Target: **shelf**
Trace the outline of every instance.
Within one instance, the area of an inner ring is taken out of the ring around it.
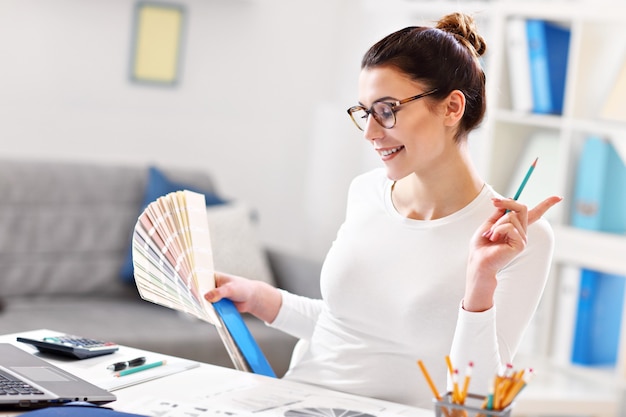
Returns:
[[[592,132],[613,138],[626,140],[626,123],[616,121],[604,120],[588,120],[578,119],[572,121],[572,128],[576,130],[588,132]]]
[[[528,391],[526,404],[521,400],[517,411],[541,415],[590,413],[595,410],[597,415],[615,415],[616,402],[602,395],[602,390],[585,388],[594,386],[594,380],[608,382],[621,388],[626,388],[626,315],[623,320],[617,364],[604,369],[571,366],[559,367],[557,362],[568,361],[564,349],[572,346],[579,298],[578,289],[569,284],[579,282],[581,268],[626,276],[626,236],[579,229],[570,226],[572,209],[575,200],[577,167],[585,139],[591,135],[609,138],[626,158],[626,123],[601,118],[602,109],[626,57],[626,26],[617,24],[619,13],[607,13],[608,8],[595,3],[575,1],[525,2],[502,0],[493,1],[489,13],[492,36],[485,38],[491,50],[487,67],[488,114],[485,123],[483,158],[487,181],[499,192],[506,193],[510,189],[520,165],[526,163],[530,152],[539,156],[541,167],[549,171],[550,179],[534,183],[540,196],[561,195],[565,199],[546,214],[554,230],[555,244],[552,273],[538,310],[531,324],[522,353],[535,360],[546,357],[551,359],[540,368],[550,369],[548,377]],[[568,27],[571,32],[562,114],[556,115],[534,114],[512,109],[525,108],[522,101],[514,94],[525,78],[514,63],[523,63],[524,54],[509,54],[516,41],[508,38],[511,18],[550,20]],[[559,385],[571,394],[557,396]],[[525,196],[530,206],[532,196],[529,189]],[[566,404],[575,408],[566,410],[562,407]],[[576,381],[588,381],[579,387]]]
[[[563,119],[561,116],[540,114],[521,113],[522,112],[505,109],[499,109],[495,111],[494,119],[498,122],[504,122],[540,128],[551,128],[558,129],[562,127],[563,123]]]
[[[609,370],[588,369],[576,366],[560,366],[548,359],[528,358],[520,357],[517,362],[537,370],[536,376],[520,396],[514,409],[514,416],[562,416],[567,415],[603,417],[616,416],[619,406],[619,399],[621,395],[621,387]]]
[[[566,226],[554,225],[556,243],[554,257],[554,262],[603,271],[609,273],[626,275],[626,235],[619,235],[589,231]]]

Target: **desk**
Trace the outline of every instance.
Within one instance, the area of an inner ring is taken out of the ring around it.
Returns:
[[[434,417],[434,411],[416,408],[337,392],[284,380],[271,378],[211,365],[194,363],[195,367],[142,383],[113,390],[118,400],[109,405],[117,410],[148,414],[149,409],[156,409],[164,417],[176,417],[184,414],[165,414],[167,408],[202,407],[210,404],[211,410],[197,417],[219,416],[251,414],[250,410],[264,409],[253,414],[261,416],[284,416],[285,410],[314,406],[360,410],[380,417],[395,416]],[[527,363],[520,362],[520,366],[531,366],[539,370],[536,377],[520,396],[513,411],[513,417],[532,416],[571,416],[618,417],[620,393],[610,378],[595,378],[590,380],[587,374],[579,374],[556,369],[549,363],[536,363],[532,360]],[[91,382],[105,381],[102,377],[107,364],[132,357],[152,355],[170,361],[168,366],[186,368],[186,360],[122,346],[119,353],[81,361],[45,358],[52,363]],[[9,342],[34,353],[34,348],[15,341],[17,334],[0,336],[0,342]],[[59,333],[43,329],[19,334],[33,337]],[[14,415],[18,413],[0,413],[3,416]]]
[[[312,407],[334,409],[355,410],[381,417],[391,416],[434,417],[434,409],[427,410],[333,391],[317,387],[206,364],[198,364],[194,367],[134,385],[113,389],[118,400],[107,405],[120,411],[159,415],[165,417],[183,417],[186,409],[193,409],[198,417],[251,415],[266,416],[284,416],[286,411]],[[168,360],[168,365],[186,363],[187,361],[153,352],[142,351],[122,346],[119,352],[110,355],[78,361],[45,356],[46,360],[89,381],[106,383],[101,376],[106,365],[136,355],[157,356]],[[0,342],[8,342],[34,353],[35,348],[15,341],[18,333],[0,336]],[[32,337],[59,334],[54,331],[43,329],[19,334]],[[6,411],[2,416],[17,415]],[[149,375],[150,370],[136,374]]]

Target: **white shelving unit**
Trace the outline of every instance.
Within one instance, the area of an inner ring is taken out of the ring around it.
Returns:
[[[549,366],[551,375],[546,377],[545,387],[536,386],[533,405],[520,407],[524,415],[583,415],[606,416],[620,415],[617,392],[626,386],[626,342],[620,348],[621,355],[615,368],[602,370],[570,365],[554,349],[555,326],[559,323],[558,296],[562,270],[570,267],[594,269],[626,276],[626,236],[581,230],[569,225],[576,167],[581,146],[587,135],[596,134],[626,143],[626,123],[603,120],[599,114],[605,100],[626,57],[626,25],[622,23],[626,4],[615,1],[522,1],[508,0],[476,2],[406,0],[401,2],[413,24],[431,23],[447,13],[454,11],[468,12],[476,16],[481,33],[487,40],[488,50],[485,60],[488,85],[488,114],[478,137],[469,139],[481,141],[479,161],[485,178],[498,192],[507,193],[518,165],[533,162],[518,160],[530,136],[536,133],[549,133],[558,138],[557,153],[552,160],[557,161],[549,168],[554,176],[555,188],[551,193],[565,197],[563,202],[552,209],[549,217],[555,233],[556,245],[551,277],[532,328],[531,343],[524,347],[523,356],[530,361]],[[506,38],[506,22],[513,17],[541,19],[560,23],[571,29],[568,66],[562,115],[544,115],[524,113],[513,110]],[[540,401],[542,389],[547,397],[559,397],[553,392],[560,389],[564,392],[573,389],[578,395],[563,395],[563,402]],[[616,390],[598,396],[602,382]],[[621,338],[626,341],[626,331]]]
[[[553,274],[536,321],[541,323],[535,334],[534,354],[549,357],[563,354],[554,350],[554,325],[560,312],[556,308],[560,273],[563,267],[582,267],[626,275],[626,236],[592,232],[575,228],[570,225],[570,216],[577,162],[583,140],[587,135],[595,134],[626,142],[626,124],[603,120],[599,115],[600,111],[626,55],[626,27],[619,24],[616,6],[571,1],[567,2],[524,3],[500,2],[492,3],[492,18],[498,22],[496,31],[502,35],[493,37],[499,40],[491,57],[492,71],[489,75],[490,109],[485,145],[486,177],[498,189],[504,189],[511,179],[511,170],[516,164],[515,158],[532,132],[551,131],[559,140],[555,166],[550,167],[556,179],[557,188],[553,192],[564,197],[564,201],[556,207],[550,217],[554,228],[556,239]],[[566,25],[571,29],[571,35],[563,114],[558,116],[528,114],[512,111],[509,72],[507,65],[505,21],[513,16],[550,20]],[[619,349],[623,352],[613,375],[620,381],[624,381],[625,349]]]

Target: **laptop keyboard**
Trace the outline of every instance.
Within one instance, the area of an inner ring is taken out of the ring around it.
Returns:
[[[43,395],[43,392],[34,387],[10,374],[0,371],[0,396],[7,395],[39,394]]]

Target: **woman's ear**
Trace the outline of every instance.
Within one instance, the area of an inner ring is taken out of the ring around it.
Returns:
[[[464,114],[465,109],[466,101],[464,94],[459,90],[453,90],[444,101],[446,106],[445,111],[445,121],[447,126],[454,126],[460,121]]]

